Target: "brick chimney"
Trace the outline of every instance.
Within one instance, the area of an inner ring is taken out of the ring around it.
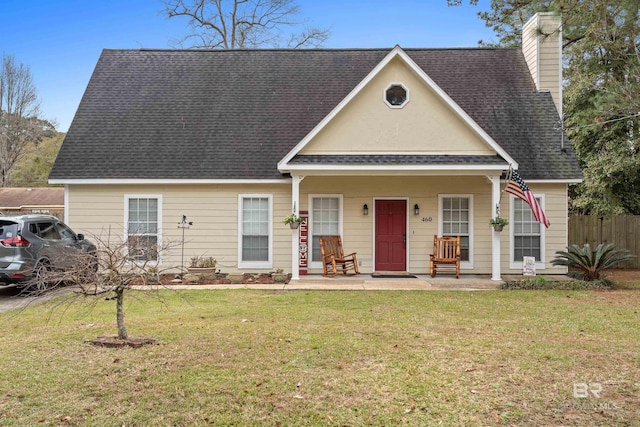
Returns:
[[[561,18],[560,14],[551,12],[537,13],[522,27],[522,49],[529,69],[538,91],[546,91],[550,92],[560,117],[562,117],[562,55]]]

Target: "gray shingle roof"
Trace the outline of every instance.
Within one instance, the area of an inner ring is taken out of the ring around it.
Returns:
[[[50,175],[50,179],[257,179],[281,178],[276,164],[347,95],[389,53],[390,49],[332,49],[328,50],[247,50],[225,51],[161,50],[104,50],[98,62]],[[550,95],[536,92],[520,50],[472,48],[468,49],[405,49],[406,53],[520,164],[520,172],[524,179],[570,179],[582,177],[571,147],[565,140],[566,153],[561,152],[560,122]]]

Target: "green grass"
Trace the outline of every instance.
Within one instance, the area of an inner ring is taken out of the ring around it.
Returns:
[[[510,280],[505,282],[500,285],[500,289],[509,290],[590,290],[601,290],[612,289],[617,285],[613,282],[602,279],[602,280],[585,281],[577,279],[550,280],[541,275],[534,277],[516,280]]]
[[[60,306],[47,321],[58,300],[0,316],[3,334],[0,338],[0,425],[183,425],[348,426],[371,425],[640,425],[640,361],[638,317],[640,293],[632,291],[341,292],[305,291],[278,292],[221,290],[217,291],[162,292],[163,301],[149,297],[127,299],[126,316],[130,335],[157,338],[160,344],[136,349],[111,349],[95,347],[86,340],[115,333],[115,309],[112,302],[102,301],[92,310],[82,305]],[[600,398],[574,398],[574,383],[601,383]]]

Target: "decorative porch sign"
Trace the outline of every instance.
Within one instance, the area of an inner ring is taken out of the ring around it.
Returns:
[[[302,219],[299,229],[299,275],[307,275],[308,259],[308,211],[300,211],[299,215]]]
[[[523,276],[536,276],[536,274],[535,257],[525,256],[523,258]]]

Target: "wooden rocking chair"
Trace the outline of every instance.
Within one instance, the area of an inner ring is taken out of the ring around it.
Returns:
[[[343,250],[342,244],[340,236],[320,236],[319,238],[323,267],[323,276],[328,277],[337,275],[338,271],[337,267],[340,266],[344,275],[346,275],[348,270],[353,270],[355,275],[359,274],[356,252],[345,256]]]
[[[460,272],[460,236],[454,237],[439,237],[434,234],[434,245],[433,254],[430,255],[430,273],[431,277],[435,277],[437,273],[437,268],[447,268],[455,271],[456,278],[459,278]]]

